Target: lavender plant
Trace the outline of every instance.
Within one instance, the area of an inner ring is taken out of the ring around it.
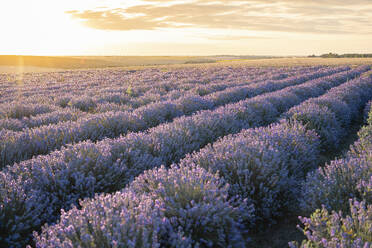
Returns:
[[[365,126],[358,132],[359,140],[353,144],[345,158],[337,159],[333,161],[328,165],[308,174],[306,182],[303,185],[303,208],[311,211],[324,205],[328,208],[335,210],[342,210],[346,212],[348,207],[346,203],[349,198],[355,198],[359,200],[366,200],[369,205],[372,201],[372,192],[371,188],[372,178],[372,148],[371,143],[372,129],[372,125]]]
[[[143,195],[138,195],[128,190],[127,192],[117,193],[113,195],[104,195],[98,196],[93,200],[80,202],[81,210],[74,208],[67,212],[62,210],[61,219],[56,225],[48,226],[44,226],[41,235],[35,234],[35,246],[39,248],[54,247],[64,248],[71,247],[158,247],[162,246],[162,237],[168,235],[170,227],[169,220],[165,218],[162,211],[164,203],[159,201],[154,201],[149,196]]]
[[[362,156],[371,152],[372,150],[372,122],[370,118],[369,120],[369,124],[363,127],[359,130],[358,135],[359,139],[350,147],[350,151],[348,152],[348,156],[354,157],[358,157],[362,155]]]
[[[343,134],[341,126],[339,121],[337,120],[336,115],[325,106],[322,107],[316,104],[310,103],[295,106],[285,114],[285,118],[301,122],[302,124],[307,126],[307,128],[311,130],[315,130],[320,137],[322,142],[322,146],[328,151],[337,149],[339,142],[340,138]]]
[[[284,121],[279,124],[275,124],[268,127],[244,130],[238,134],[225,137],[219,141],[205,147],[198,152],[188,156],[180,162],[181,165],[196,164],[208,170],[218,173],[225,181],[231,185],[229,193],[231,198],[237,195],[243,199],[247,198],[249,203],[253,203],[255,210],[255,218],[246,219],[249,224],[253,224],[257,218],[262,224],[264,220],[268,223],[272,221],[274,217],[280,215],[285,208],[297,206],[296,199],[299,192],[299,184],[305,176],[307,171],[313,169],[316,165],[319,154],[320,142],[316,134],[312,131],[307,131],[305,127],[296,122],[290,123]]]
[[[239,209],[232,206],[227,199],[228,185],[224,184],[218,177],[196,166],[191,165],[187,167],[178,167],[174,166],[167,170],[163,167],[146,172],[132,183],[130,187],[119,193],[98,196],[94,199],[80,202],[81,210],[74,208],[68,212],[62,211],[61,219],[56,225],[44,227],[41,235],[35,234],[36,247],[68,247],[72,246],[91,247],[120,246],[138,247],[244,247],[244,241],[240,232]]]
[[[20,131],[26,128],[32,128],[41,126],[45,125],[54,124],[61,122],[68,121],[75,121],[79,118],[83,117],[85,115],[81,111],[74,109],[67,109],[63,110],[59,110],[48,113],[36,115],[35,116],[25,117],[18,119],[10,118],[0,119],[0,129],[6,129],[16,131]]]
[[[372,160],[370,156],[365,156],[357,158],[345,158],[332,161],[330,164],[311,173],[307,177],[306,181],[303,186],[303,198],[302,205],[304,209],[312,211],[324,204],[327,209],[340,210],[347,212],[348,207],[347,203],[349,198],[355,198],[359,200],[365,199],[365,188],[361,186],[368,183],[372,175]],[[366,199],[372,200],[371,195]]]
[[[320,136],[323,142],[323,147],[326,151],[337,148],[339,141],[345,133],[346,135],[351,120],[360,113],[361,109],[372,96],[372,89],[370,86],[372,81],[370,77],[365,77],[349,81],[341,86],[330,89],[329,92],[320,98],[310,99],[299,106],[297,106],[288,111],[284,116],[287,118],[295,119],[300,121],[308,126],[308,128],[316,130]]]
[[[358,132],[359,140],[352,145],[349,151],[344,158],[335,160],[325,167],[309,174],[303,186],[303,197],[302,205],[305,210],[311,211],[318,208],[309,218],[305,218],[299,217],[305,226],[302,230],[307,238],[301,245],[295,242],[290,242],[290,247],[370,247],[372,244],[372,204],[372,176],[371,131],[372,122],[369,126],[364,127]],[[364,99],[358,104],[362,105],[368,98],[368,94],[360,93]],[[332,215],[328,213],[327,209],[333,209]],[[342,217],[342,212],[350,215]],[[348,198],[350,203],[348,207],[347,203]],[[322,209],[318,209],[321,205]]]
[[[96,107],[96,102],[94,102],[92,98],[88,97],[76,97],[72,99],[67,103],[67,106],[76,108],[86,112],[91,111]]]
[[[334,248],[350,248],[367,248],[372,246],[372,206],[363,201],[359,202],[355,200],[350,199],[349,203],[350,215],[344,216],[341,211],[329,213],[325,206],[322,206],[322,209],[318,209],[312,214],[310,218],[303,217],[299,217],[305,228],[299,228],[305,235],[307,239],[302,242],[300,246],[297,242],[292,242],[288,245],[292,248],[300,247],[307,248],[313,247]]]
[[[34,104],[27,103],[23,104],[17,104],[13,105],[13,104],[2,105],[0,109],[0,118],[14,118],[19,119],[23,117],[29,117],[29,116],[38,114],[47,113],[51,112],[57,109],[57,108],[51,105],[45,104]]]
[[[370,115],[372,108],[372,100],[368,102],[365,107],[363,113],[363,118],[365,122],[366,123],[367,123],[371,124],[372,122],[372,115]]]
[[[310,99],[308,102],[312,104],[315,104],[322,108],[325,107],[329,110],[334,113],[337,120],[340,124],[343,130],[342,129],[343,132],[349,127],[352,120],[352,115],[351,110],[347,104],[341,99],[330,94],[327,94],[323,97],[319,97],[314,99]]]

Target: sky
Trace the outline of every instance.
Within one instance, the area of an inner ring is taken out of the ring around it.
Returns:
[[[341,53],[372,53],[372,0],[196,0],[179,0],[173,1],[159,0],[0,0],[0,54],[39,55],[171,55],[219,55],[223,54],[240,55],[317,55],[330,52]]]

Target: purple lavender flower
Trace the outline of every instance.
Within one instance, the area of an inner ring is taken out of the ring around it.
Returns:
[[[350,212],[351,214],[344,217],[342,213],[333,211],[330,214],[327,209],[323,206],[322,209],[318,209],[312,214],[310,218],[304,217],[299,217],[305,228],[298,228],[306,234],[307,240],[304,240],[301,245],[295,242],[290,242],[290,247],[304,247],[302,248],[311,247],[317,247],[332,248],[345,247],[358,248],[371,247],[372,243],[372,231],[371,227],[372,223],[372,205],[367,204],[364,201],[360,202],[350,199],[349,204]]]

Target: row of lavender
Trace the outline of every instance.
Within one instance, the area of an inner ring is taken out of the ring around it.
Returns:
[[[179,82],[187,78],[187,74],[191,75],[195,74],[199,77],[204,77],[208,75],[198,68],[194,68],[191,70],[177,70],[169,72],[162,72],[158,70],[150,69],[135,72],[131,71],[111,70],[95,70],[68,72],[57,73],[29,74],[23,74],[21,79],[12,78],[8,75],[9,79],[16,81],[7,84],[4,82],[5,78],[1,78],[2,82],[1,86],[6,88],[0,92],[4,96],[11,96],[11,94],[19,95],[19,93],[23,96],[27,97],[32,96],[34,97],[38,95],[42,96],[52,92],[58,91],[61,94],[71,92],[79,95],[87,91],[102,90],[104,91],[113,88],[124,86],[128,87],[129,85],[136,86],[141,85],[143,86],[148,84],[148,82],[155,83],[153,82],[175,81]],[[216,75],[214,70],[208,70],[214,75]]]
[[[204,67],[182,68],[174,69],[166,72],[155,69],[145,69],[140,71],[106,70],[97,70],[55,73],[31,74],[24,74],[22,78],[7,85],[5,76],[0,75],[0,88],[1,102],[11,101],[17,96],[38,98],[47,96],[53,93],[57,93],[61,95],[71,93],[77,96],[90,92],[93,96],[96,91],[107,92],[116,92],[116,88],[132,86],[135,89],[139,87],[146,87],[155,83],[172,83],[176,82],[184,84],[188,83],[218,82],[222,80],[226,82],[231,81],[235,81],[237,77],[243,80],[249,80],[250,75],[270,75],[271,71],[275,70],[278,74],[279,79],[283,75],[299,70],[297,69],[281,68],[277,69],[269,68],[257,68],[217,66],[213,67]],[[312,67],[313,71],[319,69],[319,67]],[[307,67],[301,69],[307,70]]]
[[[113,92],[111,88],[109,93],[100,93],[93,96],[89,95],[74,97],[68,96],[63,98],[59,98],[59,105],[63,106],[68,105],[79,108],[84,111],[93,110],[96,112],[101,112],[108,108],[111,108],[112,106],[125,104],[129,107],[136,108],[145,104],[151,101],[153,102],[159,100],[173,100],[180,97],[180,90],[187,90],[194,94],[197,94],[201,96],[209,94],[209,88],[213,86],[220,90],[222,90],[230,86],[237,86],[245,85],[249,82],[253,82],[271,80],[279,80],[293,75],[314,72],[313,68],[299,68],[293,69],[284,74],[282,72],[284,68],[271,70],[272,69],[267,69],[258,71],[251,69],[253,71],[239,70],[234,73],[223,73],[224,77],[214,77],[213,85],[210,80],[206,80],[205,78],[201,78],[198,80],[192,80],[185,83],[176,82],[166,83],[158,91],[151,91],[144,89],[135,88],[131,87],[124,89],[125,93],[121,92]]]
[[[276,70],[264,69],[258,70],[252,69],[246,70],[233,70],[228,73],[225,71],[222,75],[225,77],[214,77],[213,81],[210,81],[210,76],[196,80],[196,77],[189,77],[186,82],[179,81],[163,82],[158,89],[153,89],[156,85],[152,84],[148,86],[141,85],[137,87],[130,86],[127,88],[122,88],[117,91],[113,91],[114,89],[110,87],[109,92],[100,92],[92,94],[87,94],[78,97],[69,95],[59,99],[59,105],[63,106],[66,105],[76,107],[84,111],[92,109],[97,112],[100,111],[109,104],[124,104],[134,108],[141,106],[150,101],[169,99],[174,99],[179,97],[179,91],[188,90],[195,94],[203,95],[207,94],[209,90],[204,87],[210,88],[212,82],[217,89],[223,90],[223,87],[243,85],[251,81],[261,81],[271,79],[275,80],[284,78],[292,74],[294,72],[290,72],[286,74],[281,73],[282,69]]]
[[[35,103],[33,97],[31,102],[26,101],[22,103],[17,98],[16,102],[8,102],[0,106],[0,116],[17,118],[28,117],[40,113],[44,113],[58,110],[62,107],[70,107],[77,108],[83,111],[96,112],[104,112],[110,110],[125,110],[139,107],[153,101],[168,99],[175,99],[180,97],[187,91],[194,94],[205,95],[214,90],[222,90],[227,87],[243,85],[249,82],[261,81],[269,79],[281,79],[293,74],[288,73],[284,74],[280,73],[280,69],[266,71],[246,70],[234,70],[230,71],[230,75],[225,77],[226,73],[222,74],[225,78],[214,76],[213,85],[204,80],[199,81],[175,82],[155,82],[149,86],[130,87],[121,85],[118,89],[111,86],[108,94],[102,94],[101,88],[97,89],[87,90],[93,93],[87,95],[86,93],[77,95],[70,92],[66,96],[61,96],[61,92],[56,91],[57,96],[48,96],[48,94],[42,94],[43,98]],[[308,69],[300,68],[302,69],[292,69],[293,73],[297,72],[298,74],[315,71],[312,68]],[[94,101],[93,98],[101,97],[98,101]],[[192,74],[189,80],[193,79]],[[47,96],[47,100],[43,99]]]
[[[45,94],[50,91],[57,90],[62,93],[69,91],[80,93],[84,92],[87,88],[92,89],[107,89],[118,86],[133,86],[153,84],[155,82],[169,82],[171,81],[180,82],[185,80],[190,81],[189,79],[197,81],[201,79],[215,79],[224,78],[230,74],[234,75],[234,72],[231,71],[232,67],[194,67],[190,68],[168,69],[165,72],[160,69],[154,68],[139,70],[122,70],[118,69],[102,70],[87,70],[71,71],[52,73],[40,73],[24,74],[20,77],[16,75],[0,75],[0,84],[1,93],[9,95],[17,92],[25,93],[25,96],[29,96],[33,93],[39,94],[40,93]],[[265,72],[267,69],[255,68],[246,68],[240,68],[246,72],[260,72]]]
[[[145,105],[149,103],[158,101],[160,97],[163,99],[176,99],[189,94],[205,95],[231,87],[240,85],[223,84],[212,84],[193,87],[191,90],[181,90],[177,89],[167,93],[168,94],[155,94],[152,92],[146,92],[145,96],[133,97],[130,96],[125,93],[122,95],[113,95],[112,100],[120,103],[101,103],[97,104],[90,99],[92,98],[80,97],[76,97],[70,101],[71,96],[66,99],[64,98],[57,104],[63,107],[69,106],[73,109],[62,109],[49,104],[15,104],[9,103],[3,110],[3,116],[7,117],[4,119],[0,119],[0,128],[18,131],[28,127],[32,128],[38,126],[35,124],[48,124],[57,123],[61,121],[74,120],[75,115],[70,119],[66,118],[66,112],[71,112],[86,111],[95,112],[120,111],[133,110],[133,106],[136,108]],[[126,99],[125,104],[120,104],[122,96]],[[83,116],[83,112],[78,114]],[[47,123],[48,119],[52,122]],[[243,83],[248,84],[249,82]]]
[[[372,101],[370,101],[365,108],[365,114],[368,118],[369,113],[368,123],[358,132],[359,140],[354,143],[344,158],[337,159],[313,172],[308,175],[306,180],[302,186],[302,199],[301,206],[306,210],[310,212],[316,210],[309,218],[305,217],[299,217],[305,228],[300,228],[306,236],[307,239],[303,241],[301,245],[295,242],[290,243],[290,247],[313,247],[317,246],[326,247],[372,247],[372,133]],[[328,210],[332,210],[331,214]]]
[[[53,104],[62,107],[70,106],[81,107],[84,111],[97,104],[107,102],[112,102],[121,103],[129,101],[132,96],[138,96],[142,95],[146,92],[150,95],[163,94],[169,90],[182,89],[186,88],[189,89],[197,85],[202,85],[208,82],[221,83],[237,83],[237,81],[243,82],[251,80],[255,77],[261,76],[261,80],[265,76],[277,78],[288,74],[282,74],[283,69],[272,70],[268,69],[240,68],[222,68],[222,70],[209,69],[203,72],[202,76],[197,71],[181,77],[173,77],[163,80],[158,80],[154,77],[151,84],[144,84],[141,76],[148,75],[149,70],[145,70],[141,73],[129,77],[124,75],[120,77],[113,72],[113,76],[98,81],[93,79],[88,82],[78,86],[77,92],[71,83],[65,82],[60,82],[60,85],[53,87],[48,86],[47,90],[41,90],[39,85],[36,89],[32,89],[29,84],[21,87],[12,87],[14,93],[8,92],[3,92],[2,100],[6,104],[0,104],[0,109],[7,109],[8,105],[16,103],[20,105],[20,99],[15,100],[20,95],[25,97],[24,104],[37,103]],[[73,80],[82,81],[79,77],[86,78],[77,73],[76,77],[69,80]],[[27,88],[27,91],[35,91],[35,94],[28,94],[22,91],[23,88]],[[181,74],[182,70],[176,70],[171,73],[177,75]],[[43,80],[48,81],[48,73]],[[95,74],[104,74],[101,70]],[[271,72],[278,73],[277,75],[272,75]],[[113,83],[113,78],[119,81]],[[295,68],[293,71],[299,70]]]
[[[31,130],[26,130],[23,132],[16,133],[12,132],[2,132],[2,139],[3,147],[8,146],[8,150],[12,150],[18,146],[9,146],[9,144],[5,144],[7,137],[13,139],[13,141],[19,141],[21,137],[28,137],[28,139],[34,139],[41,140],[41,138],[45,138],[45,142],[46,143],[36,145],[35,150],[40,150],[39,146],[45,146],[47,142],[57,142],[56,146],[49,144],[50,148],[42,148],[42,150],[47,151],[54,149],[58,146],[78,140],[90,139],[94,139],[94,137],[89,137],[89,133],[95,133],[99,128],[103,128],[105,124],[111,122],[112,118],[111,117],[108,121],[107,118],[113,115],[117,116],[121,114],[121,117],[131,115],[129,112],[125,113],[119,112],[114,113],[110,112],[102,115],[92,115],[86,116],[83,115],[79,122],[58,123],[57,125]],[[71,117],[72,121],[76,118],[76,114],[70,114],[66,111],[57,111],[52,114],[46,114],[33,118],[24,118],[23,121],[28,124],[49,122],[48,120],[54,121],[63,120],[67,117]],[[6,119],[2,122],[7,126],[12,126],[16,128],[18,126],[22,127],[23,125],[17,120],[12,120]],[[82,132],[83,129],[90,130],[88,134],[82,137],[77,134],[80,134],[75,131],[74,136],[70,135],[74,126],[79,126],[78,131]],[[31,111],[36,110],[34,111],[43,112],[44,110],[43,105],[33,105],[36,107],[31,106]],[[154,110],[156,111],[157,103],[149,108],[144,108],[138,111],[139,113]],[[35,142],[30,141],[28,142],[19,142],[18,145],[23,146],[23,144],[29,144],[33,148]],[[184,99],[185,103],[193,97],[190,94],[188,98]],[[39,153],[31,151],[29,156]],[[68,140],[64,140],[64,136],[70,136]],[[24,150],[18,150],[19,153],[24,153]],[[7,152],[9,157],[9,151],[4,151],[3,149],[3,154]],[[49,110],[49,104],[44,108]],[[221,99],[225,94],[220,93]],[[70,133],[66,133],[64,129],[67,129]],[[105,132],[109,132],[113,135],[110,129]],[[76,113],[76,109],[71,111]],[[58,137],[61,133],[63,137]],[[14,140],[14,136],[19,136]],[[211,93],[214,91],[212,86]],[[58,133],[54,130],[59,130]],[[48,137],[44,136],[49,135]]]
[[[20,132],[15,132],[7,130],[0,130],[0,150],[1,166],[28,159],[35,155],[44,154],[59,148],[64,145],[90,139],[92,141],[96,141],[108,137],[112,138],[131,131],[134,132],[144,130],[177,117],[190,114],[203,109],[213,109],[219,106],[232,102],[236,102],[243,99],[264,93],[274,91],[288,86],[300,84],[308,80],[333,74],[337,72],[347,70],[344,67],[322,70],[312,73],[292,77],[274,82],[270,80],[244,86],[233,87],[201,97],[192,95],[183,97],[174,101],[166,101],[154,103],[140,108],[132,112],[108,112],[100,114],[90,115],[80,118],[76,122],[69,121],[31,129],[25,129]],[[364,71],[357,69],[352,71],[341,72],[339,76],[345,80],[359,75]]]
[[[147,91],[144,95],[137,97],[132,97],[127,94],[126,89],[124,94],[114,94],[109,97],[111,101],[104,103],[96,103],[89,97],[79,97],[73,98],[70,96],[67,98],[59,98],[58,103],[61,107],[71,106],[74,109],[62,109],[44,104],[18,104],[9,103],[5,106],[0,107],[3,108],[2,113],[6,118],[0,119],[0,129],[6,129],[19,131],[27,127],[31,128],[43,125],[57,123],[61,121],[77,120],[78,116],[84,116],[84,114],[79,112],[78,109],[85,111],[94,108],[94,112],[120,111],[131,110],[155,101],[174,100],[187,95],[197,95],[202,96],[227,89],[226,88],[247,85],[253,83],[262,81],[262,76],[260,72],[258,76],[251,75],[252,80],[243,82],[229,82],[203,84],[199,85],[192,84],[191,88],[183,84],[178,84],[180,89],[165,90],[166,93],[161,94]],[[272,71],[271,78],[267,73],[263,75],[269,77],[265,80],[284,78],[289,75],[277,74],[277,71]],[[297,71],[304,73],[304,69]],[[37,112],[38,115],[34,116]]]
[[[69,105],[82,108],[84,110],[89,109],[94,103],[88,96],[93,95],[100,96],[109,89],[108,93],[116,93],[114,92],[123,93],[116,96],[108,96],[108,100],[113,99],[120,102],[130,99],[130,96],[126,92],[129,86],[128,82],[124,82],[120,81],[120,84],[112,82],[112,80],[107,79],[107,81],[99,81],[99,83],[93,80],[88,83],[83,84],[83,88],[80,84],[78,89],[85,89],[84,92],[75,92],[71,84],[64,82],[60,84],[63,86],[68,86],[69,91],[65,93],[58,87],[51,90],[40,91],[41,99],[34,97],[36,95],[28,96],[23,100],[21,101],[8,93],[9,99],[13,99],[13,101],[1,98],[7,102],[1,105],[0,109],[2,109],[2,116],[18,118],[23,117],[23,111],[25,116],[33,115],[37,113],[45,113],[45,108],[52,107],[48,105],[56,105],[61,107],[65,107]],[[144,92],[157,93],[163,92],[170,88],[177,89],[179,85],[173,82],[154,81],[155,86],[141,84],[131,88],[130,89],[132,95],[137,96],[142,95]],[[79,80],[81,76],[77,72],[77,80]],[[20,94],[25,95],[21,90]],[[124,75],[122,80],[126,80]],[[43,80],[48,81],[47,77]],[[21,89],[16,88],[17,92]],[[246,74],[250,75],[252,74],[248,73]]]
[[[60,209],[69,209],[71,204],[76,205],[79,199],[86,197],[92,197],[95,193],[115,191],[125,187],[135,177],[145,170],[164,164],[168,165],[180,159],[186,154],[199,149],[209,143],[224,135],[238,132],[243,128],[265,125],[272,122],[291,107],[311,97],[319,96],[329,89],[346,81],[350,74],[346,73],[339,73],[332,76],[307,82],[301,85],[292,86],[279,91],[224,106],[212,111],[208,110],[189,117],[181,117],[170,123],[161,125],[142,133],[132,133],[114,140],[107,139],[97,143],[85,142],[71,146],[45,156],[40,156],[6,168],[1,174],[3,199],[1,212],[2,222],[1,230],[3,234],[2,241],[15,245],[19,244],[30,235],[30,230],[36,230],[45,222],[51,223],[58,217]],[[352,70],[357,75],[369,69],[364,67]],[[244,204],[246,210],[248,205]]]
[[[329,91],[321,97],[309,99],[300,105],[292,108],[282,116],[288,121],[262,128],[245,130],[238,134],[228,136],[215,143],[204,148],[196,153],[189,155],[179,163],[181,167],[186,167],[191,164],[197,165],[214,173],[218,172],[221,177],[230,185],[230,197],[238,195],[254,205],[254,218],[250,217],[249,224],[253,222],[266,223],[286,211],[290,211],[304,205],[302,200],[298,201],[301,189],[301,184],[307,173],[315,168],[318,164],[320,152],[330,149],[329,145],[330,137],[333,142],[334,150],[344,136],[348,134],[351,120],[357,116],[367,100],[372,99],[372,78],[360,78],[346,83]],[[309,203],[315,203],[314,199],[307,195],[303,198]],[[313,186],[313,194],[318,193],[319,187]],[[334,196],[328,191],[326,196]],[[333,185],[335,189],[341,185]],[[303,189],[310,189],[306,185]]]
[[[357,173],[342,175],[345,171],[337,172],[337,168],[320,179],[310,173],[305,184],[309,184],[308,179],[319,183],[311,183],[303,188],[313,194],[305,194],[304,199],[298,197],[307,172],[316,168],[321,150],[328,149],[328,140],[339,141],[348,130],[351,119],[359,114],[361,109],[372,96],[372,77],[365,77],[350,81],[332,89],[319,98],[311,99],[291,109],[283,115],[287,120],[267,127],[244,130],[238,134],[228,136],[181,160],[180,164],[171,166],[168,170],[164,167],[147,171],[135,179],[126,189],[114,194],[105,194],[97,196],[92,200],[87,199],[80,202],[82,209],[74,208],[67,212],[62,211],[62,215],[58,224],[44,227],[41,235],[35,234],[36,247],[102,247],[106,246],[121,247],[160,247],[164,246],[179,247],[201,246],[216,247],[243,247],[245,242],[242,235],[242,226],[249,227],[272,220],[284,211],[303,206],[305,201],[311,203],[333,201],[333,194],[344,198],[355,192],[370,196],[371,165],[359,161],[346,170],[349,173],[351,168],[357,171],[361,166],[365,170],[355,182],[349,180]],[[342,246],[313,243],[303,247],[368,247],[369,243],[363,243],[363,238],[370,239],[371,206],[366,210],[365,203],[354,202],[352,211],[362,225],[360,230],[365,232],[349,233],[350,226],[346,226],[344,232],[347,237],[340,240],[337,244]],[[361,153],[370,155],[370,151],[366,152],[366,144],[359,145],[358,160]],[[330,123],[344,132],[335,132],[322,118],[327,118]],[[324,192],[323,199],[316,201],[320,191]],[[341,192],[347,187],[354,187],[354,191]],[[348,238],[354,242],[355,246],[349,246]],[[343,202],[336,198],[334,202],[339,204]],[[346,118],[343,114],[350,114],[351,118]],[[337,111],[346,108],[345,112]],[[371,139],[366,138],[369,145]],[[338,222],[334,217],[331,221]],[[324,228],[319,221],[319,227]],[[334,230],[337,235],[340,230]],[[333,184],[338,179],[339,183]]]

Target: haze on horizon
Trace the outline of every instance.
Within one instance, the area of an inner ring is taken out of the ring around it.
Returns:
[[[1,2],[0,15],[0,25],[2,34],[0,41],[0,54],[35,55],[213,55],[221,54],[251,55],[300,55],[319,54],[331,52],[342,53],[372,53],[372,0],[319,0],[315,1],[301,0],[179,0],[175,1],[159,0],[127,0],[123,1],[109,0],[67,0],[61,1],[39,0],[5,0]]]

